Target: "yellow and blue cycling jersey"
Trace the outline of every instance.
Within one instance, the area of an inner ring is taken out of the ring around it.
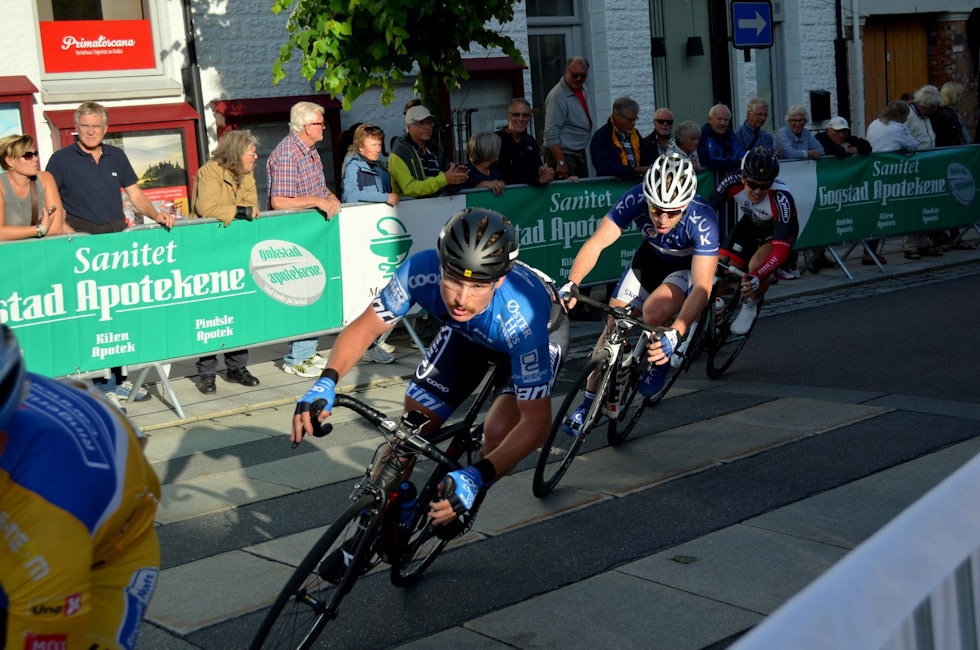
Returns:
[[[39,647],[57,649],[132,649],[159,572],[160,552],[153,522],[160,495],[160,483],[143,453],[136,428],[117,410],[94,391],[31,374],[29,378],[29,393],[7,428],[7,443],[0,456],[0,609],[7,609],[6,650]]]

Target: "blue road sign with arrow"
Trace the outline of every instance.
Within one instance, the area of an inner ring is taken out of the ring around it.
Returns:
[[[773,41],[772,26],[773,28],[772,7],[770,1],[743,1],[733,0],[731,4],[732,38],[734,47],[740,49],[763,49],[772,47]]]

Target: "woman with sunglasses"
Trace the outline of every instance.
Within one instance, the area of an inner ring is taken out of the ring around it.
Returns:
[[[5,173],[0,175],[0,240],[17,240],[43,237],[49,234],[56,235],[72,231],[64,224],[64,210],[54,177],[50,173],[40,170],[40,162],[33,137],[26,134],[8,136],[0,140],[0,164]]]
[[[729,199],[734,200],[741,216],[719,252],[719,258],[728,257],[730,265],[749,272],[742,279],[742,306],[731,326],[732,334],[743,334],[749,331],[758,313],[758,305],[769,287],[771,275],[785,263],[799,234],[799,226],[795,201],[787,186],[778,181],[779,162],[771,151],[763,147],[756,147],[744,155],[740,170],[725,177],[708,198],[708,203],[716,209]]]

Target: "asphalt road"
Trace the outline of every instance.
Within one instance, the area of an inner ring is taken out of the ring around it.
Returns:
[[[413,589],[392,588],[385,573],[366,576],[349,596],[322,647],[353,648],[394,647],[607,570],[975,436],[976,420],[907,411],[895,412],[786,445],[621,498],[610,500],[445,553]],[[975,367],[980,351],[974,332],[980,313],[977,291],[980,274],[924,284],[884,283],[866,291],[821,294],[799,302],[793,310],[768,315],[759,322],[750,343],[725,377],[732,389],[702,391],[664,401],[638,425],[636,438],[766,402],[768,397],[737,390],[739,384],[780,384],[795,395],[806,396],[808,388],[835,388],[977,404],[980,397]],[[165,568],[308,528],[310,518],[322,516],[324,504],[340,504],[352,487],[349,481],[239,507],[233,518],[222,512],[164,526],[160,530]],[[140,647],[243,648],[264,615],[257,612],[203,628],[169,644],[156,643]],[[255,441],[221,451],[247,464],[250,458],[268,459],[284,453],[273,441]],[[704,378],[703,361],[690,370],[691,378]],[[588,441],[594,447],[605,442],[598,434]],[[519,469],[532,467],[530,458]]]

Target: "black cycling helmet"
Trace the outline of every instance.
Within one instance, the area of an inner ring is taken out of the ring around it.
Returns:
[[[26,370],[20,348],[12,329],[4,325],[0,325],[2,329],[2,340],[0,340],[0,430],[4,429],[12,418],[15,411],[20,405],[25,395],[26,381]]]
[[[774,153],[761,146],[757,146],[749,151],[742,157],[741,170],[746,179],[759,183],[769,183],[775,180],[779,172],[779,163]]]
[[[437,249],[441,264],[452,273],[465,278],[481,281],[492,281],[504,276],[512,269],[518,256],[519,246],[516,228],[507,218],[498,212],[482,208],[466,208],[453,215],[447,222],[440,233]]]

